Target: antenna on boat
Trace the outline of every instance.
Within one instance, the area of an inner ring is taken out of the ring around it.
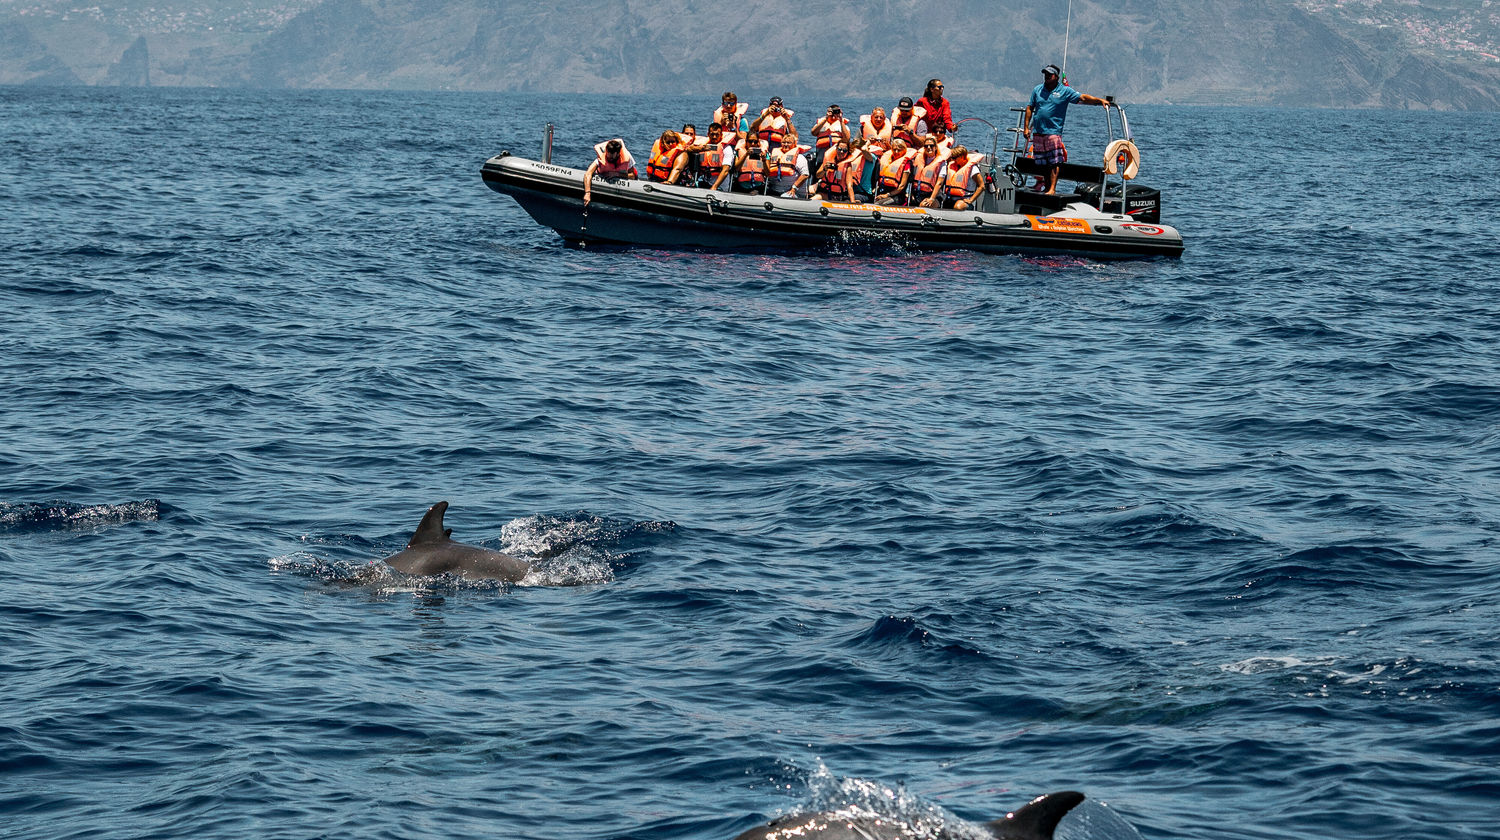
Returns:
[[[1061,80],[1063,84],[1066,84],[1066,71],[1071,22],[1071,14],[1072,0],[1069,0],[1068,4],[1067,17],[1065,28],[1065,41],[1061,68],[1063,72]]]

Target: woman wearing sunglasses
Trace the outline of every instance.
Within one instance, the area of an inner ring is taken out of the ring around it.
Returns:
[[[929,127],[941,124],[948,132],[952,132],[956,127],[952,117],[950,101],[944,97],[944,83],[938,79],[932,79],[928,83],[923,95],[916,103],[916,107],[925,111],[924,120],[928,123]]]

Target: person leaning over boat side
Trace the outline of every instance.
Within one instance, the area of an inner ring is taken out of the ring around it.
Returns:
[[[780,96],[771,98],[767,108],[751,123],[748,129],[749,137],[760,139],[762,152],[768,152],[780,145],[781,137],[787,133],[799,133],[791,120],[793,112],[785,108]]]
[[[1041,69],[1045,80],[1034,88],[1024,114],[1022,128],[1030,143],[1034,162],[1046,171],[1043,186],[1045,194],[1055,194],[1061,164],[1067,162],[1067,154],[1061,136],[1068,105],[1073,102],[1091,105],[1108,106],[1107,100],[1081,93],[1060,82],[1061,69],[1050,64]]]
[[[881,156],[878,166],[877,189],[874,198],[875,204],[904,206],[907,202],[907,190],[911,181],[912,161],[905,141],[899,137],[892,139],[890,149]]]
[[[849,120],[843,117],[840,105],[834,104],[829,106],[826,114],[813,125],[811,132],[815,139],[815,157],[812,163],[813,169],[819,169],[830,148],[839,142],[848,142],[851,138]]]
[[[680,136],[676,131],[666,130],[654,144],[647,166],[647,176],[648,180],[671,184],[677,184],[688,160]]]
[[[952,209],[963,211],[969,208],[982,190],[984,184],[983,177],[978,168],[978,155],[971,158],[966,148],[960,145],[954,147],[946,162],[942,183],[934,194],[922,202],[923,207],[943,208],[951,203]]]
[[[586,169],[584,179],[583,203],[585,207],[591,202],[591,181],[597,175],[608,180],[621,178],[636,179],[638,174],[635,162],[621,139],[615,138],[595,146],[596,158]]]
[[[768,193],[778,195],[785,198],[807,198],[807,182],[809,178],[809,169],[806,159],[798,147],[797,135],[790,133],[782,135],[779,147],[771,152],[766,158],[766,166],[769,178]]]
[[[952,118],[950,101],[943,96],[944,84],[940,79],[932,79],[928,83],[922,96],[914,105],[925,112],[922,118],[928,123],[929,129],[940,125],[949,133],[957,127]]]

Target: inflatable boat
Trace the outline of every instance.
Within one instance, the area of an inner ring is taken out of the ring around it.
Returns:
[[[1081,184],[1074,193],[1046,195],[1023,189],[1029,177],[1041,170],[1016,147],[1003,168],[998,153],[982,157],[986,186],[973,208],[964,211],[799,199],[628,179],[595,180],[587,207],[582,200],[585,171],[501,152],[484,163],[481,177],[490,188],[514,198],[531,217],[572,242],[722,249],[811,249],[857,245],[884,245],[935,250],[965,249],[993,253],[1083,256],[1097,258],[1179,257],[1185,248],[1179,231],[1160,223],[1160,192],[1119,177],[1112,182],[1107,168],[1065,164],[1061,177]]]

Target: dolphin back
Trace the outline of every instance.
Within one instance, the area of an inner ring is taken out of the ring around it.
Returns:
[[[404,574],[425,576],[454,573],[473,580],[496,580],[519,582],[530,572],[530,566],[526,561],[500,552],[451,540],[451,529],[444,529],[444,514],[449,505],[446,501],[440,501],[429,508],[404,550],[383,560],[391,567]]]
[[[1058,822],[1072,809],[1085,799],[1084,794],[1074,791],[1063,791],[1040,796],[1013,813],[985,825],[998,840],[1051,840]]]

